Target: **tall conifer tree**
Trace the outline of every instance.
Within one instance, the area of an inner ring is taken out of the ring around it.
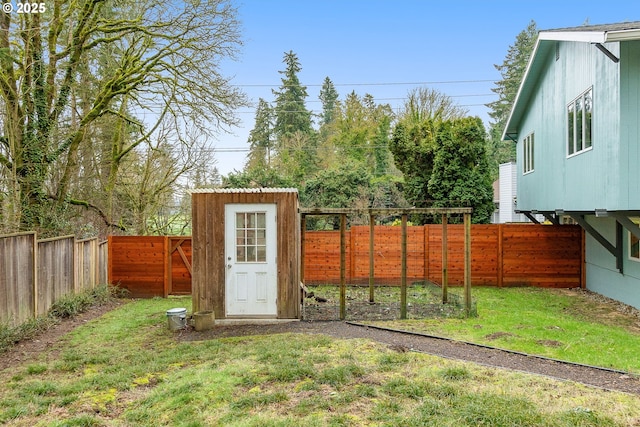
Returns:
[[[297,56],[292,50],[284,55],[285,70],[278,72],[283,75],[281,88],[273,91],[275,98],[275,105],[274,109],[275,119],[274,133],[277,139],[276,145],[277,153],[276,164],[280,172],[298,185],[302,185],[307,178],[315,173],[318,169],[317,148],[317,138],[311,122],[311,112],[305,107],[305,101],[308,95],[305,86],[301,85],[298,75],[302,68]]]
[[[305,105],[305,101],[308,96],[306,86],[301,85],[297,74],[302,70],[298,57],[292,50],[284,54],[285,70],[279,71],[283,76],[281,80],[282,84],[278,91],[274,90],[275,100],[275,131],[278,137],[288,137],[297,132],[307,134],[312,131],[311,120],[311,114],[307,109]]]
[[[322,111],[320,119],[320,125],[322,126],[331,124],[334,119],[335,115],[336,104],[339,96],[334,84],[329,77],[326,77],[319,95],[319,98],[322,103]]]
[[[498,100],[486,105],[491,109],[489,116],[495,121],[491,124],[490,132],[492,156],[495,160],[494,168],[500,163],[515,160],[515,144],[511,142],[502,142],[501,137],[510,113],[536,41],[538,32],[535,21],[532,20],[525,29],[518,34],[514,43],[510,47],[502,64],[493,66],[500,72],[502,79],[496,82],[492,91],[498,95]]]
[[[260,98],[256,112],[255,123],[254,127],[250,132],[248,140],[250,147],[250,152],[248,156],[247,169],[263,169],[270,166],[271,158],[273,123],[273,112],[271,106],[264,99]]]

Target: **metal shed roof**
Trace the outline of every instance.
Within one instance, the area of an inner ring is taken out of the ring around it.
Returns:
[[[270,193],[298,193],[298,190],[295,188],[201,188],[197,189],[192,189],[188,190],[188,193],[193,194],[209,193],[220,194],[227,194],[236,193],[247,194]]]

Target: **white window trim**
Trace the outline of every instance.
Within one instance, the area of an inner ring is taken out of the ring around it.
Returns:
[[[589,92],[591,92],[591,109],[592,113],[591,130],[591,144],[588,148],[583,148],[579,151],[576,151],[570,154],[569,152],[568,141],[569,136],[568,131],[568,123],[565,122],[565,146],[566,158],[568,159],[587,152],[591,151],[593,148],[593,110],[594,106],[593,97],[593,86],[591,86],[576,97],[566,104],[565,109],[565,118],[567,117],[566,113],[567,109],[571,104],[575,105],[576,101],[580,99],[584,99],[584,96]],[[584,144],[584,135],[583,137],[583,146]],[[575,137],[574,139],[574,145],[575,143]],[[575,112],[575,106],[574,109]],[[575,115],[574,118],[575,121]]]
[[[627,239],[628,242],[627,247],[628,252],[627,253],[627,258],[632,261],[636,262],[640,262],[640,252],[638,257],[635,257],[631,256],[631,252],[632,240],[633,234],[629,231],[627,231],[628,238]],[[636,217],[632,217],[634,218],[630,218],[636,225],[640,224],[640,218]]]
[[[535,139],[534,132],[532,131],[524,137],[523,142],[523,175],[527,175],[535,171],[535,163],[533,159],[535,155]],[[534,144],[532,152],[530,153],[530,157],[528,157],[526,151],[530,149],[530,144],[526,142],[529,138],[533,138]],[[531,161],[534,167],[526,171],[527,164],[527,160]]]

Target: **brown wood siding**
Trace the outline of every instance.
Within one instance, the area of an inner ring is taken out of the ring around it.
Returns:
[[[573,287],[581,286],[583,274],[583,240],[581,227],[575,226],[557,226],[522,224],[503,224],[499,225],[473,225],[471,233],[471,277],[473,285],[510,286]],[[427,225],[408,228],[407,279],[413,281],[428,279],[440,284],[442,275],[442,225]],[[306,284],[339,283],[340,264],[339,243],[339,232],[333,231],[310,232],[305,235],[305,264],[304,275]],[[400,280],[400,247],[401,227],[375,226],[374,263],[376,284],[398,284]],[[369,226],[354,226],[347,233],[347,267],[349,283],[367,283],[369,275]],[[448,277],[450,285],[462,285],[464,281],[464,230],[462,225],[449,225],[447,229],[448,237]]]
[[[225,238],[224,234],[225,224],[224,217],[226,204],[258,204],[263,203],[276,204],[277,226],[277,274],[278,278],[277,303],[277,318],[298,318],[300,314],[299,304],[300,298],[298,265],[300,228],[296,193],[273,192],[263,193],[192,193],[193,267],[192,291],[194,311],[213,310],[216,318],[225,318],[225,285],[226,263],[224,258]]]

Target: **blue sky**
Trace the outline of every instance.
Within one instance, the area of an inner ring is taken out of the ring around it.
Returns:
[[[485,104],[496,99],[491,89],[500,75],[493,65],[502,63],[509,47],[532,19],[536,22],[538,30],[592,24],[599,24],[640,20],[640,3],[636,0],[581,1],[567,0],[484,0],[451,0],[445,1],[413,0],[245,0],[237,2],[244,43],[237,61],[223,64],[222,73],[233,77],[232,83],[241,87],[255,105],[260,97],[273,102],[272,90],[280,85],[284,53],[292,50],[298,55],[302,68],[298,78],[308,91],[307,109],[314,111],[321,109],[318,94],[324,78],[328,76],[335,84],[341,99],[353,90],[360,96],[369,93],[380,103],[388,103],[396,109],[410,90],[420,86],[427,86],[449,95],[472,114],[481,117],[488,127],[489,121]],[[243,167],[248,148],[247,137],[254,124],[255,108],[242,108],[237,113],[243,124],[229,133],[221,133],[214,144],[217,167],[223,175]]]

